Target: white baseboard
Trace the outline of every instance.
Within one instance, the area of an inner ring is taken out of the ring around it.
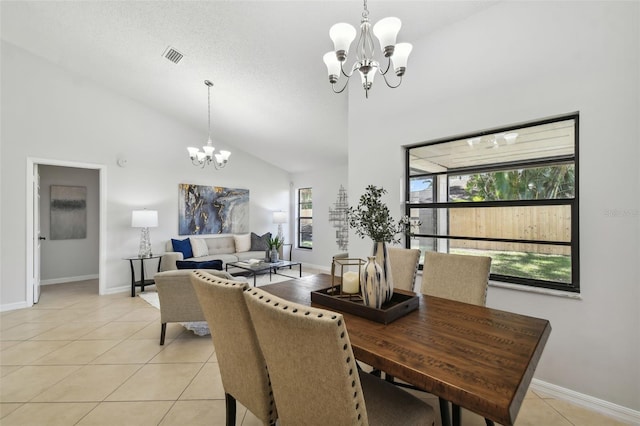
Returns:
[[[549,383],[534,378],[531,383],[531,389],[553,397],[600,413],[615,419],[635,425],[640,425],[640,411],[638,411],[597,398],[568,389]]]
[[[0,312],[10,311],[20,309],[27,308],[33,306],[24,301],[20,301],[22,302],[18,302],[2,305],[0,305]]]
[[[87,280],[98,279],[100,275],[96,274],[90,275],[59,278],[54,279],[42,280],[40,282],[41,285],[48,285],[64,283],[71,282],[83,281]]]
[[[123,286],[118,287],[110,288],[105,289],[105,292],[100,295],[108,295],[121,293],[126,292],[131,292],[131,284]]]

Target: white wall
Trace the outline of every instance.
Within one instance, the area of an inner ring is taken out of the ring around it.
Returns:
[[[0,300],[3,308],[29,304],[26,300],[26,158],[37,158],[106,165],[106,171],[106,292],[118,291],[130,285],[129,264],[121,258],[138,253],[139,231],[130,227],[131,210],[141,208],[157,209],[160,227],[151,229],[151,239],[154,253],[163,251],[165,241],[178,233],[178,184],[186,183],[250,189],[250,229],[261,234],[273,228],[271,211],[282,209],[289,204],[289,175],[284,171],[234,148],[231,140],[227,146],[232,152],[230,163],[222,172],[210,168],[200,169],[191,165],[186,153],[186,146],[205,142],[206,136],[206,122],[198,129],[192,129],[156,111],[74,75],[9,43],[1,43],[1,108],[1,192],[2,220],[0,230],[1,251]],[[129,161],[124,169],[116,165],[117,156],[123,156]],[[225,148],[223,142],[217,148]]]
[[[313,249],[294,249],[293,258],[298,261],[321,268],[330,269],[332,258],[336,253],[342,252],[337,245],[335,235],[336,230],[329,221],[329,207],[334,205],[337,199],[338,192],[341,185],[347,188],[347,166],[337,166],[330,169],[294,174],[292,176],[292,190],[296,195],[299,188],[311,187],[313,192]],[[291,228],[294,246],[296,242],[296,231],[295,222]],[[297,206],[293,205],[291,209],[294,219]],[[292,197],[295,203],[296,198]]]
[[[71,279],[90,276],[98,277],[99,267],[98,257],[99,253],[99,174],[97,170],[41,165],[38,169],[40,176],[40,223],[41,235],[47,238],[41,244],[41,280],[44,285],[47,281],[60,282],[65,279]],[[50,229],[50,189],[51,185],[76,186],[83,186],[87,188],[86,208],[87,226],[86,239],[52,240]]]
[[[490,287],[488,306],[549,319],[553,329],[535,375],[540,380],[640,411],[640,281],[639,272],[640,200],[639,150],[640,2],[502,2],[469,19],[423,40],[412,40],[414,47],[403,86],[392,91],[377,81],[368,101],[352,81],[349,97],[349,186],[352,197],[368,184],[382,185],[390,191],[388,200],[391,210],[400,216],[400,180],[403,174],[402,146],[419,142],[576,111],[580,112],[579,172],[580,182],[580,261],[582,301]],[[369,242],[359,242],[361,253],[351,250],[357,256],[369,249]]]

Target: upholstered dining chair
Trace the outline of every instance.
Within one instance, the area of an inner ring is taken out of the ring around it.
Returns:
[[[462,255],[427,251],[425,255],[422,278],[421,291],[424,294],[437,297],[445,298],[476,305],[485,306],[491,262],[491,257],[483,256]],[[452,404],[452,415],[454,424],[460,419],[461,411],[458,405]],[[443,415],[448,417],[448,404],[440,398],[441,413],[447,412]],[[486,425],[494,425],[491,420],[485,419]],[[443,416],[443,425],[445,420]]]
[[[284,426],[295,425],[319,426],[330,425],[434,425],[434,411],[429,405],[395,386],[358,369],[342,314],[296,304],[274,296],[258,288],[251,288],[243,293],[267,364],[276,403],[278,407],[279,423]]]
[[[226,408],[226,426],[236,426],[236,399],[266,425],[274,425],[278,416],[273,396],[266,364],[255,333],[243,294],[249,286],[247,282],[239,282],[217,277],[201,271],[194,271],[191,275],[191,280],[210,329],[225,394]]]
[[[483,256],[461,255],[427,251],[425,255],[423,270],[421,290],[423,294],[454,300],[466,303],[485,306],[491,262],[491,257]]]
[[[410,249],[394,247],[389,247],[388,250],[390,264],[394,287],[395,288],[411,291],[414,291],[415,282],[418,270],[421,251],[418,249]]]

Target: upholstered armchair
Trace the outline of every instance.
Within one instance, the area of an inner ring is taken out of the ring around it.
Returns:
[[[172,322],[191,322],[206,321],[198,300],[190,280],[190,275],[193,270],[171,270],[157,273],[154,278],[160,304],[161,326],[160,345],[164,345],[167,323]],[[205,270],[209,273],[223,278],[234,279],[231,275],[224,271],[212,270]]]

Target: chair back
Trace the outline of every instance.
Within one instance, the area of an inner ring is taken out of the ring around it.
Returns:
[[[423,294],[484,306],[486,302],[486,298],[491,261],[491,257],[483,256],[461,255],[426,251],[425,256],[421,290]]]
[[[296,304],[274,296],[258,288],[251,288],[244,294],[268,368],[281,425],[344,425],[369,424],[358,371],[347,331],[341,314]]]
[[[415,282],[419,265],[420,253],[422,252],[418,249],[410,249],[394,247],[389,247],[388,250],[390,264],[394,287],[395,288],[411,291],[414,291]]]
[[[210,329],[224,390],[248,409],[265,424],[274,424],[277,417],[276,407],[273,398],[266,363],[253,327],[243,294],[248,287],[248,283],[228,280],[195,270],[191,275],[191,280]]]

